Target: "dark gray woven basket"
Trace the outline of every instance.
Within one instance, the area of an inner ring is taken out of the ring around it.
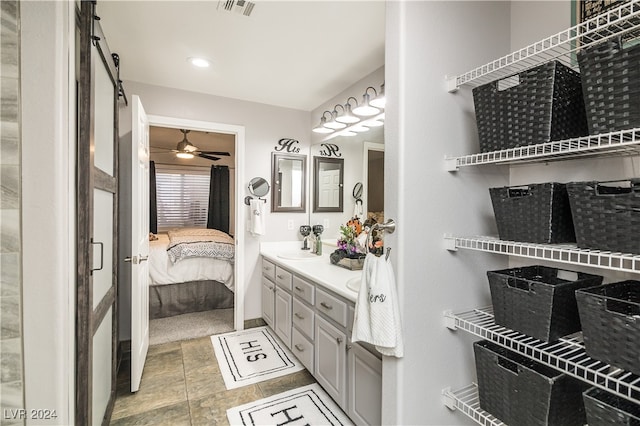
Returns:
[[[532,425],[556,425],[561,426],[584,425],[586,420],[582,395],[586,387],[583,383],[548,367],[487,341],[474,342],[480,407],[509,425],[527,426]]]
[[[595,182],[596,181],[567,183],[567,188],[578,247],[629,253],[640,253],[640,240],[637,233],[640,228],[640,179],[631,179],[627,181]]]
[[[588,131],[581,85],[580,74],[574,71],[557,61],[552,61],[501,80],[489,83],[473,89],[473,95],[481,152],[493,151],[587,135]],[[517,78],[519,84],[499,91],[500,84]]]
[[[640,281],[629,280],[575,291],[583,333],[583,337],[586,353],[591,357],[640,376]]]
[[[583,395],[587,419],[589,426],[640,426],[640,405],[614,395],[604,390],[595,387],[586,391]]]
[[[575,290],[596,286],[602,282],[601,276],[562,270],[543,266],[528,266],[524,267],[487,272],[490,287],[495,323],[511,329],[547,342],[556,340],[564,336],[581,330],[580,322],[575,295]],[[570,280],[561,277],[572,278]]]
[[[640,44],[625,47],[619,39],[613,39],[578,51],[577,55],[582,76],[582,81],[586,111],[590,134],[597,134],[619,130],[640,127]]]
[[[575,235],[567,192],[564,184],[556,183],[543,183],[524,186],[512,187],[490,188],[490,193],[500,239],[514,241],[538,243],[552,243],[575,242]]]

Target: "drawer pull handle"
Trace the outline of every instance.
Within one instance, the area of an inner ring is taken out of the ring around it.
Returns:
[[[330,310],[334,308],[332,306],[325,303],[326,302],[321,302],[320,305],[324,308]]]
[[[351,344],[347,344],[346,346],[346,350],[348,351],[352,349],[353,345]]]
[[[337,343],[340,344],[343,342],[343,338],[341,337],[337,337],[336,340]]]
[[[282,279],[286,278],[282,275],[277,275],[277,278]]]
[[[294,346],[298,351],[302,352],[304,351],[304,347],[302,345],[298,344],[294,345]]]
[[[300,314],[296,312],[295,314],[294,312],[294,316],[299,319],[302,320],[305,318],[305,317]]]
[[[300,292],[303,292],[303,289],[301,287],[297,286],[295,286],[295,289]]]

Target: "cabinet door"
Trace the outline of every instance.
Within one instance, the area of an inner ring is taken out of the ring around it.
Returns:
[[[357,424],[377,425],[381,424],[381,406],[382,374],[382,360],[378,358],[360,345],[356,343],[352,345],[347,357],[348,367],[348,406],[347,413],[350,418]]]
[[[262,290],[262,316],[264,320],[269,327],[273,329],[274,327],[274,295],[275,285],[268,280],[263,277]]]
[[[322,318],[318,315],[316,316],[315,337],[315,377],[318,382],[342,409],[346,411],[346,336],[344,332],[338,329]]]
[[[276,287],[275,294],[275,322],[274,329],[277,335],[290,350],[291,346],[291,335],[292,321],[291,317],[292,307],[292,296],[288,293],[279,287]]]

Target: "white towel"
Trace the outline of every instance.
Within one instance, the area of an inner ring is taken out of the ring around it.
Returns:
[[[353,217],[360,219],[358,220],[362,219],[363,215],[363,209],[362,200],[358,199],[355,201],[354,208]]]
[[[249,230],[252,235],[264,235],[265,231],[265,219],[264,215],[265,211],[265,202],[258,198],[252,198],[250,201],[250,226]]]
[[[394,274],[391,263],[383,256],[378,257],[370,253],[366,256],[363,268],[361,286],[356,303],[355,313],[352,336],[352,341],[363,341],[373,344],[380,353],[388,356],[403,357],[403,335]]]

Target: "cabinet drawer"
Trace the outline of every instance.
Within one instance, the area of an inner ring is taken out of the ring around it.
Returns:
[[[276,268],[274,264],[267,260],[263,258],[262,261],[262,272],[263,276],[271,280],[272,282],[275,281],[275,270]]]
[[[314,317],[315,315],[313,309],[308,307],[298,300],[294,298],[293,305],[293,314],[292,318],[293,324],[299,328],[308,338],[313,339],[314,337],[313,331],[314,329]]]
[[[355,313],[355,305],[351,304],[348,305],[347,327],[349,334],[352,332]]]
[[[281,287],[286,290],[291,291],[292,285],[292,274],[279,266],[276,265],[275,270],[275,282]]]
[[[333,296],[317,288],[316,291],[316,301],[315,305],[318,311],[329,318],[330,318],[345,328],[347,324],[347,304]]]
[[[295,356],[296,356],[309,372],[314,372],[314,345],[301,333],[294,327],[292,334],[292,350]]]
[[[315,289],[314,285],[305,281],[299,277],[295,276],[293,278],[293,294],[313,306],[315,299]]]

